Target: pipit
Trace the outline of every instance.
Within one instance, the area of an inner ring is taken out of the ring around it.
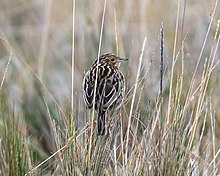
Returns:
[[[95,109],[98,115],[97,120],[97,131],[98,135],[105,135],[105,123],[106,117],[109,111],[114,110],[114,113],[118,111],[122,105],[125,94],[125,83],[124,76],[119,68],[121,61],[127,61],[128,59],[119,57],[111,53],[108,53],[100,56],[99,61],[95,60],[91,67],[87,72],[84,77],[83,82],[83,97],[86,104],[89,109],[93,107],[93,103],[95,103]],[[96,79],[96,74],[97,76],[96,92],[95,90],[94,92]],[[93,98],[95,93],[95,99]],[[98,69],[98,74],[97,72]]]

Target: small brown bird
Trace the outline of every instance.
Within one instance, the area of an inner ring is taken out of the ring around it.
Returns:
[[[84,100],[88,108],[93,108],[93,101],[95,85],[96,75],[98,69],[97,84],[95,96],[95,109],[98,114],[97,125],[97,131],[98,135],[105,135],[105,121],[108,110],[112,109],[115,111],[119,110],[123,102],[124,97],[125,93],[125,82],[124,77],[122,73],[119,68],[121,61],[127,61],[128,59],[119,57],[111,53],[107,53],[99,57],[99,63],[97,58],[91,67],[87,72],[84,77],[83,84],[83,94]]]

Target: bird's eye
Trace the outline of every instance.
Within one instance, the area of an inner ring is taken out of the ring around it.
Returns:
[[[114,62],[114,59],[112,57],[111,61]]]

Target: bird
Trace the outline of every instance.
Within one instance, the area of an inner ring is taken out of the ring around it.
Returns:
[[[118,111],[123,103],[125,96],[125,79],[123,73],[119,69],[120,64],[122,61],[126,61],[129,59],[119,57],[112,53],[107,53],[102,55],[97,59],[95,60],[90,68],[86,73],[83,80],[83,98],[87,107],[90,109],[93,107],[93,102],[95,105],[95,109],[97,113],[97,135],[101,135],[101,136],[105,135],[105,123],[106,117],[109,111],[114,110],[114,113]],[[94,90],[96,84],[96,91]],[[97,78],[97,83],[95,82]],[[98,69],[98,74],[97,72]],[[95,99],[94,97],[95,94]]]

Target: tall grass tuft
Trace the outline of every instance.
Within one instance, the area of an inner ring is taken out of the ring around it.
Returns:
[[[6,102],[6,100],[2,95],[0,99],[1,118],[0,129],[1,139],[0,144],[1,148],[0,157],[1,159],[0,164],[0,174],[3,175],[24,175],[29,171],[32,166],[32,162],[33,152],[30,146],[29,145],[30,143],[29,138],[27,134],[26,126],[22,120],[21,121],[22,117],[20,117],[20,119],[15,118],[14,112],[12,111]]]

